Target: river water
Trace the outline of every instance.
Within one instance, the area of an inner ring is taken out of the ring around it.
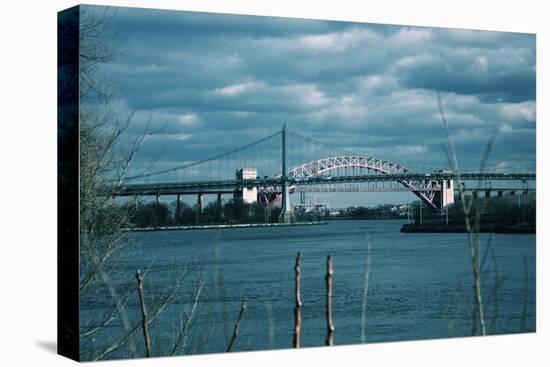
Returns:
[[[146,270],[145,283],[146,302],[152,310],[174,286],[183,270],[189,273],[175,293],[173,301],[155,319],[151,327],[154,355],[170,354],[185,315],[191,311],[195,293],[202,275],[204,279],[199,305],[195,310],[196,319],[190,325],[188,335],[178,353],[199,353],[222,352],[226,350],[239,312],[241,298],[247,302],[234,351],[291,348],[294,328],[294,265],[297,252],[302,251],[302,346],[322,346],[326,339],[325,296],[326,255],[332,255],[334,264],[333,315],[335,327],[334,341],[336,345],[362,343],[362,328],[366,343],[376,342],[466,336],[471,334],[472,274],[466,234],[400,233],[403,220],[372,221],[333,221],[326,225],[310,226],[181,231],[138,232],[129,234],[133,242],[114,263],[114,281],[120,290],[133,282],[136,269]],[[535,331],[535,235],[511,234],[481,234],[482,255],[490,239],[482,276],[486,328],[488,333],[506,333]],[[117,340],[124,326],[115,319],[101,336],[87,342],[85,348],[100,348]],[[104,306],[104,302],[93,297],[81,297],[81,319],[84,325],[88,314]],[[126,306],[129,322],[138,323],[140,316],[138,294],[132,290]],[[366,308],[363,313],[365,278],[369,240],[371,245],[370,267]],[[112,358],[127,356],[127,349],[123,349],[108,356]],[[137,350],[143,355],[142,339],[136,338]]]

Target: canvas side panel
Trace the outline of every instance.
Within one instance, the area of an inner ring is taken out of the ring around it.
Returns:
[[[58,309],[57,320],[57,349],[59,354],[75,360],[79,360],[79,85],[78,81],[79,61],[79,6],[58,13],[58,175],[58,203],[57,294]]]

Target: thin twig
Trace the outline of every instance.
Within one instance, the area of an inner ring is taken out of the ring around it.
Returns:
[[[481,261],[480,270],[481,268],[482,272],[485,266],[486,259],[488,256],[489,251],[491,247],[492,237],[492,235],[490,234],[488,239],[484,254]],[[493,252],[491,248],[491,253]],[[493,256],[495,255],[493,254],[492,254]]]
[[[240,326],[241,321],[245,310],[246,308],[246,304],[244,300],[244,298],[241,302],[240,311],[239,316],[236,322],[234,329],[233,334],[227,349],[227,352],[231,352],[236,341],[238,334]]]
[[[326,280],[327,294],[326,311],[327,327],[327,331],[326,346],[334,346],[334,334],[335,328],[332,315],[332,309],[333,287],[333,268],[332,257],[329,255],[327,258],[327,269]]]
[[[528,287],[528,272],[527,257],[528,256],[524,255],[524,294],[523,305],[521,321],[520,330],[524,332],[528,331],[527,330],[527,315]]]
[[[174,295],[182,283],[186,278],[190,272],[189,268],[186,268],[182,274],[178,278],[170,291],[161,300],[161,304],[151,310],[151,315],[148,315],[148,324],[151,324],[163,311],[166,307],[171,301]],[[136,337],[142,327],[139,323],[122,337],[122,338],[113,344],[109,346],[99,353],[95,360],[100,360],[114,351],[129,343],[132,347],[134,338]]]
[[[270,302],[266,302],[265,304],[267,317],[268,325],[268,337],[270,348],[274,348],[275,342],[274,344],[275,336],[275,328],[272,313],[272,306]]]
[[[301,326],[302,321],[301,317],[301,313],[302,303],[300,293],[300,280],[301,270],[300,266],[301,258],[301,252],[298,252],[296,259],[295,270],[295,323],[293,345],[294,348],[300,348]]]
[[[147,312],[145,304],[143,286],[143,279],[139,270],[137,270],[136,275],[140,300],[141,311],[142,315],[142,327],[144,336],[144,340],[146,349],[146,357],[151,357],[151,343],[148,332],[148,325]]]
[[[497,327],[496,327],[499,311],[499,297],[498,293],[499,289],[499,276],[497,263],[495,254],[493,250],[491,250],[491,253],[494,266],[494,286],[493,293],[494,291],[493,298],[494,296],[493,302],[494,306],[492,322],[491,327],[491,333],[496,335]]]
[[[117,309],[117,311],[122,321],[125,332],[129,332],[131,327],[124,305],[120,302],[120,298],[110,278],[103,268],[97,266],[98,261],[97,257],[93,251],[92,252],[91,260],[95,263],[98,270],[98,274],[101,280],[107,288],[111,297],[113,300]],[[136,354],[136,349],[133,341],[130,341],[129,346],[130,351],[132,356]]]
[[[462,204],[466,228],[468,235],[468,244],[472,266],[474,303],[476,307],[472,311],[472,334],[475,335],[477,327],[477,319],[479,322],[482,336],[486,334],[483,303],[481,287],[480,250],[479,236],[480,216],[480,210],[479,205],[476,205],[476,213],[473,225],[470,213],[474,199],[473,195],[468,205],[465,201],[464,192],[456,152],[445,115],[441,98],[440,92],[437,90],[437,97],[439,113],[447,136],[451,156],[449,159],[456,176],[459,189],[460,200]],[[481,164],[480,171],[484,171],[486,162],[492,147],[498,129],[494,131],[486,146]]]
[[[186,320],[181,326],[180,331],[172,349],[171,355],[175,355],[179,350],[185,348],[190,327],[196,318],[197,308],[198,308],[201,295],[203,288],[205,284],[204,273],[201,274],[198,280],[198,284],[197,288],[191,309],[186,316]]]
[[[101,320],[94,324],[87,327],[81,327],[82,330],[80,332],[81,344],[83,339],[87,338],[99,332],[108,326],[115,319],[119,308],[125,307],[130,295],[130,289],[133,293],[133,283],[129,283],[125,291],[123,296],[121,296],[119,300],[109,311],[101,313]]]
[[[368,246],[367,251],[367,256],[364,283],[363,302],[362,306],[361,329],[361,339],[362,343],[366,343],[366,324],[367,302],[368,298],[369,278],[371,262],[371,243],[370,236],[368,236],[367,239]]]

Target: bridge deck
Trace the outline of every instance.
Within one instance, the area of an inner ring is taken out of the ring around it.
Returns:
[[[230,193],[240,188],[256,188],[274,191],[283,184],[282,178],[262,178],[246,180],[229,180],[159,183],[128,184],[109,188],[110,194],[114,196],[157,195],[167,195],[209,193]],[[430,180],[442,181],[447,180],[458,180],[458,175],[454,173],[435,172],[437,173],[410,173],[388,174],[378,174],[332,177],[323,175],[304,178],[288,178],[287,182],[293,186],[298,187],[317,185],[334,185],[350,183],[381,182],[396,182]],[[536,181],[536,173],[472,173],[461,173],[459,178],[463,181]],[[496,188],[488,188],[494,191],[503,189]],[[480,191],[485,190],[481,187]]]

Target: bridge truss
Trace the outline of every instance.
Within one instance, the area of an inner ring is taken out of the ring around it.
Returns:
[[[293,168],[289,172],[289,177],[297,179],[303,179],[323,175],[328,175],[335,171],[359,168],[357,169],[366,170],[366,174],[407,174],[411,170],[400,164],[385,160],[369,157],[368,156],[338,156],[325,158],[308,162]],[[402,191],[411,191],[423,201],[430,209],[437,210],[439,207],[439,203],[435,201],[442,189],[442,181],[437,181],[430,178],[426,178],[418,180],[402,180],[398,182],[407,189]]]

